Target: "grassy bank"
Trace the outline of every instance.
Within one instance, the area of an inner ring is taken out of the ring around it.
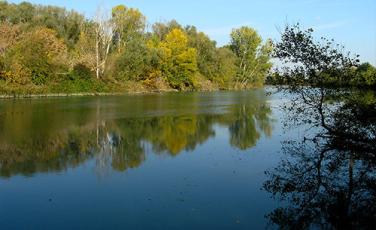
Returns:
[[[225,90],[232,90],[221,88],[209,82],[205,84],[200,85],[195,89],[181,90],[177,90],[162,84],[159,88],[149,87],[139,82],[127,82],[122,84],[118,83],[110,83],[97,80],[91,80],[89,81],[82,81],[78,82],[72,81],[63,82],[59,84],[44,86],[27,85],[21,86],[17,84],[8,84],[4,81],[0,81],[0,99],[23,98],[33,98],[56,97],[67,97],[90,96],[105,96],[131,94],[150,94],[157,93],[180,92],[187,92],[198,91],[203,92]]]

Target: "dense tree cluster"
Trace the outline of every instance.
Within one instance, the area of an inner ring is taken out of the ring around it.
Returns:
[[[199,90],[241,88],[242,89],[262,85],[271,66],[269,61],[272,49],[271,42],[264,42],[254,29],[247,27],[233,30],[230,44],[224,47],[217,47],[216,42],[192,26],[183,26],[173,20],[166,23],[155,23],[150,31],[146,29],[146,18],[139,10],[120,5],[113,8],[111,12],[98,11],[95,17],[89,19],[76,12],[53,6],[34,5],[26,2],[15,4],[0,1],[0,89],[4,92],[72,92],[128,90],[130,86],[148,90]]]

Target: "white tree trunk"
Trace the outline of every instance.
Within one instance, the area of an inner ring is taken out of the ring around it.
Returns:
[[[112,23],[108,14],[104,13],[105,11],[99,7],[97,11],[95,19],[96,23],[96,39],[97,37],[96,46],[96,71],[97,79],[100,79],[104,72],[105,71],[107,58],[109,54],[113,37],[113,27]]]

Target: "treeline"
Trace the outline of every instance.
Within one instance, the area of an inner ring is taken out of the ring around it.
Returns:
[[[60,7],[36,5],[28,3],[12,4],[0,0],[0,93],[97,92],[119,92],[133,90],[200,90],[223,89],[243,89],[263,85],[266,76],[271,67],[272,42],[268,40],[264,42],[257,31],[247,26],[232,30],[230,43],[223,47],[218,48],[215,42],[202,32],[198,31],[194,26],[182,26],[173,20],[166,23],[155,23],[148,30],[146,18],[139,10],[121,5],[114,7],[111,13],[99,10],[94,18],[89,19],[74,11],[69,11]]]

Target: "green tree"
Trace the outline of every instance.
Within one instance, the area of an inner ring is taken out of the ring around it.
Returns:
[[[126,47],[128,42],[132,41],[134,39],[138,39],[144,32],[146,23],[146,19],[144,15],[137,9],[129,8],[123,5],[118,5],[112,9],[112,21],[114,25],[114,40],[117,46],[119,52]]]
[[[355,77],[351,80],[351,84],[353,85],[362,86],[371,86],[376,85],[376,68],[371,65],[372,64],[366,63],[362,63],[364,64],[359,65],[357,69],[356,68]]]
[[[34,17],[35,12],[36,8],[32,4],[25,2],[23,2],[17,5],[18,4],[9,4],[5,1],[1,1],[0,4],[0,21],[5,22],[9,22],[7,23],[14,24],[27,23],[31,21]]]
[[[0,22],[6,22],[14,25],[19,24],[24,26],[24,30],[30,30],[30,28],[42,27],[46,27],[52,29],[56,31],[59,38],[63,38],[68,47],[72,48],[77,41],[79,37],[81,25],[85,22],[84,16],[74,11],[68,11],[64,8],[51,6],[33,5],[29,3],[25,2],[18,4],[9,4],[3,1],[0,5]]]
[[[62,39],[57,39],[56,32],[50,29],[43,28],[39,28],[23,35],[21,39],[11,48],[6,52],[4,60],[7,81],[12,83],[25,84],[32,83],[36,85],[42,85],[53,80],[60,73],[65,69],[64,63],[66,63],[67,51],[66,46]]]
[[[124,82],[127,81],[141,81],[146,80],[151,69],[151,56],[150,51],[145,40],[141,37],[127,42],[127,49],[113,56],[111,62],[113,63],[109,65],[109,75],[115,79],[115,80]]]
[[[46,27],[52,29],[56,31],[59,38],[63,38],[65,42],[69,48],[73,48],[73,47],[78,40],[81,31],[81,27],[85,21],[84,17],[78,13],[74,11],[68,11],[63,8],[57,7],[46,6],[46,7],[42,6],[38,6],[37,11],[38,13],[34,15],[34,17],[30,24],[33,26],[41,26]]]
[[[210,39],[205,33],[197,31],[196,27],[192,26],[188,26],[185,28],[188,38],[188,46],[197,49],[197,59],[198,69],[201,75],[215,84],[216,87],[221,88],[227,88],[230,86],[230,82],[232,81],[236,74],[236,57],[232,51],[226,48],[216,48],[216,42]]]
[[[223,47],[216,50],[215,59],[215,64],[216,72],[212,81],[218,84],[219,87],[223,89],[227,89],[232,87],[235,78],[237,73],[237,58],[235,54],[229,49],[225,47]]]
[[[212,80],[215,78],[217,70],[215,60],[216,62],[216,42],[210,40],[208,36],[201,32],[197,31],[196,27],[192,26],[188,26],[185,30],[187,34],[188,38],[188,45],[193,48],[197,49],[197,60],[199,72],[204,76],[210,80]]]
[[[272,65],[270,62],[270,58],[272,50],[272,43],[269,41],[262,45],[262,39],[255,30],[249,27],[240,27],[242,28],[232,30],[231,36],[230,49],[235,53],[238,58],[238,72],[236,78],[235,84],[235,88],[246,88],[250,86],[258,86],[262,85],[265,81],[266,76]]]

